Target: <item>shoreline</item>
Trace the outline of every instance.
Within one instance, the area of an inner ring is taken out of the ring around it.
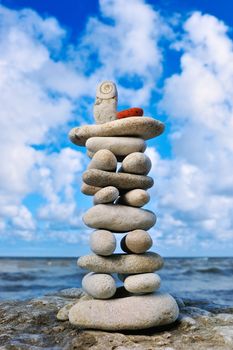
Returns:
[[[88,350],[86,349],[97,350],[111,349],[120,350],[147,350],[151,349],[172,350],[190,350],[194,349],[203,350],[209,349],[214,350],[228,350],[232,349],[233,337],[233,307],[216,304],[210,304],[208,300],[196,300],[176,298],[180,309],[180,317],[175,323],[169,326],[139,331],[109,332],[94,330],[82,330],[70,325],[68,321],[58,321],[56,317],[59,310],[64,306],[68,304],[78,302],[84,292],[79,288],[66,289],[37,298],[25,300],[5,301],[0,301],[0,349],[13,350],[29,350],[34,349],[41,350],[45,348],[51,350]]]

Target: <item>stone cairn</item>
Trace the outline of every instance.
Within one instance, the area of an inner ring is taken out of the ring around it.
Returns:
[[[159,255],[153,252],[148,252],[152,245],[152,240],[147,230],[154,226],[156,219],[155,213],[141,208],[151,200],[147,190],[153,186],[153,179],[147,175],[151,168],[151,161],[144,153],[146,146],[145,140],[158,136],[164,131],[164,125],[160,121],[144,116],[142,108],[132,108],[117,113],[117,90],[115,84],[110,81],[104,81],[98,86],[94,108],[94,114],[96,125],[87,125],[72,129],[69,136],[72,142],[79,146],[86,146],[88,155],[91,159],[88,169],[84,172],[82,190],[85,195],[94,195],[94,206],[87,211],[83,217],[84,224],[96,230],[90,236],[90,247],[94,254],[81,257],[77,261],[80,267],[90,271],[82,280],[82,286],[84,290],[90,297],[80,301],[69,310],[69,321],[73,324],[83,328],[101,329],[105,330],[142,329],[169,324],[175,321],[178,316],[178,306],[171,295],[158,292],[160,285],[160,276],[154,272],[163,266],[163,260]],[[121,247],[124,253],[114,254],[116,247],[116,241],[115,234],[125,234],[121,241]],[[123,287],[117,289],[115,279],[111,274],[116,274],[123,283]],[[117,170],[117,162],[121,162],[121,167]]]

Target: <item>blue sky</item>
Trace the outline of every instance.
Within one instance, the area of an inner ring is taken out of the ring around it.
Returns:
[[[155,180],[148,209],[155,211],[159,220],[151,233],[154,240],[154,250],[165,256],[231,256],[233,246],[233,143],[232,139],[233,119],[233,83],[232,6],[229,1],[145,1],[141,0],[59,1],[39,1],[8,0],[0,2],[0,82],[1,86],[0,135],[1,142],[0,163],[0,256],[75,256],[88,252],[88,230],[81,221],[82,213],[92,205],[92,199],[80,193],[81,175],[88,163],[84,148],[77,148],[68,141],[67,133],[74,126],[87,123],[93,123],[92,112],[96,84],[101,80],[110,79],[116,81],[119,93],[119,109],[135,106],[144,108],[145,113],[166,122],[166,132],[158,138],[149,141],[147,151],[153,162],[151,174]]]

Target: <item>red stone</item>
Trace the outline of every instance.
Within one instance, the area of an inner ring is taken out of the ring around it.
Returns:
[[[128,117],[139,116],[143,116],[143,109],[135,107],[132,107],[134,108],[130,108],[122,111],[117,112],[117,119],[128,118]]]

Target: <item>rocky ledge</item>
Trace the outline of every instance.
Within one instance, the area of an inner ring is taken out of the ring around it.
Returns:
[[[175,350],[190,350],[194,349],[203,350],[209,349],[214,350],[228,350],[232,349],[233,339],[233,306],[232,308],[215,304],[210,304],[204,300],[196,301],[176,299],[179,305],[180,311],[180,317],[173,326],[158,328],[152,328],[145,331],[117,332],[111,332],[88,330],[82,330],[72,326],[67,320],[59,321],[56,317],[59,310],[64,306],[67,307],[60,313],[59,318],[66,319],[66,311],[75,303],[80,299],[87,298],[82,290],[77,288],[72,288],[39,298],[25,301],[4,301],[0,302],[0,350],[40,350],[44,349],[51,350],[84,350],[88,349],[95,350]]]

